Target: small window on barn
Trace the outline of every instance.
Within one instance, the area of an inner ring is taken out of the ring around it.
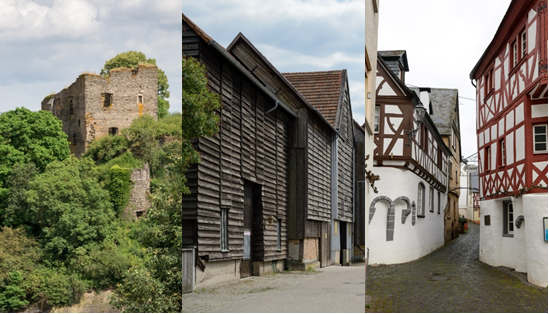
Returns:
[[[279,219],[277,219],[277,225],[276,223],[277,233],[277,251],[281,251],[281,220]]]
[[[228,251],[228,210],[226,207],[225,209],[221,209],[221,215],[220,219],[221,219],[220,223],[221,241],[221,251],[226,252]]]
[[[110,128],[109,129],[109,135],[112,135],[113,136],[118,134],[118,128],[114,127]]]
[[[112,94],[110,93],[101,93],[101,101],[103,105],[103,107],[110,107],[112,104]]]

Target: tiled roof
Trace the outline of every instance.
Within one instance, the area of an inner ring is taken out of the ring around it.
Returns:
[[[283,76],[319,111],[332,126],[335,127],[336,117],[340,97],[342,80],[344,70],[337,70],[333,71],[311,72],[289,73],[282,73]]]
[[[458,96],[458,89],[433,88],[429,88],[429,99],[432,106],[433,114],[430,115],[437,128],[441,135],[450,135],[452,132],[453,121],[457,114]],[[410,87],[410,89],[416,92],[419,97],[420,94],[420,88],[416,87]],[[422,104],[428,109],[429,104]]]

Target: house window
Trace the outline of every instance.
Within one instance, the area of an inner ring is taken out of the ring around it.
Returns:
[[[491,168],[491,147],[489,146],[485,148],[485,155],[484,166],[485,172],[489,172]]]
[[[448,174],[449,172],[449,177],[452,178],[452,174],[453,162],[451,159],[449,162]]]
[[[513,206],[512,202],[503,202],[503,218],[504,223],[503,228],[503,236],[506,237],[514,237],[514,223],[513,210]]]
[[[277,250],[280,251],[281,251],[281,220],[279,219],[278,218],[276,227],[277,229]]]
[[[228,210],[229,209],[225,208],[221,210],[221,222],[220,220],[221,227],[220,225],[221,233],[221,250],[224,251],[228,251]]]
[[[108,93],[101,93],[101,101],[103,105],[103,107],[108,107],[112,105],[112,94]]]
[[[534,125],[533,127],[534,139],[533,143],[534,147],[534,153],[547,153],[547,124],[543,124],[541,125]]]
[[[491,70],[485,75],[485,82],[484,86],[485,92],[485,96],[487,96],[492,90],[494,86],[493,83],[493,69],[489,69]]]
[[[434,190],[431,186],[429,192],[429,210],[430,212],[434,212]]]
[[[113,136],[118,134],[118,128],[114,127],[110,128],[109,129],[109,135],[112,135]]]
[[[525,57],[527,53],[526,40],[526,32],[524,29],[523,32],[521,34],[521,43],[522,53],[521,58],[523,58]]]
[[[418,212],[417,216],[420,217],[424,218],[425,216],[425,186],[420,182],[418,186],[418,191],[417,204],[418,204],[417,208]]]
[[[374,133],[377,134],[379,133],[380,115],[380,105],[375,105],[375,109],[374,126]]]
[[[504,167],[506,165],[505,152],[505,141],[506,140],[502,139],[498,142],[498,144],[499,150],[498,148],[499,157],[498,161],[500,167]]]
[[[511,44],[512,49],[511,62],[511,68],[513,68],[517,65],[518,61],[518,48],[516,40]]]
[[[437,192],[437,214],[440,214],[441,206],[441,196],[440,192]]]

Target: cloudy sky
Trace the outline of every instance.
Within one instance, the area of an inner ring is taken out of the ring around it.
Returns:
[[[347,69],[349,78],[351,101],[353,108],[353,118],[357,121],[364,121],[364,45],[365,35],[364,30],[365,0],[280,0],[274,1],[252,0],[211,0],[189,1],[183,0],[182,12],[194,22],[216,41],[226,48],[240,31],[244,34],[280,72],[297,72]]]
[[[462,154],[464,159],[477,151],[475,117],[476,113],[475,90],[469,78],[470,73],[491,41],[511,1],[508,0],[380,0],[378,50],[406,50],[410,70],[406,75],[406,84],[422,87],[455,88],[459,90],[459,101]]]
[[[46,95],[57,92],[73,83],[80,74],[85,71],[99,73],[105,62],[119,53],[134,50],[143,52],[147,57],[156,59],[158,66],[166,72],[170,86],[170,111],[181,111],[181,29],[179,8],[181,4],[181,0],[37,0],[0,0],[0,97],[0,112],[11,110],[17,107],[25,107],[31,110],[39,110],[41,102]]]

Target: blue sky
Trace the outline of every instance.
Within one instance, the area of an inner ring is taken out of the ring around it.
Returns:
[[[332,0],[285,0],[271,1],[249,0],[211,0],[191,1],[183,0],[182,12],[220,44],[227,47],[239,32],[243,33],[280,72],[303,72],[347,69],[349,78],[351,101],[354,119],[362,124],[364,120],[364,100],[365,96],[364,81],[364,50],[365,0],[338,1]]]
[[[155,58],[158,66],[166,72],[170,86],[170,111],[181,111],[181,29],[179,9],[181,0],[37,0],[0,0],[0,97],[0,112],[11,110],[17,107],[25,107],[31,110],[39,110],[41,102],[46,95],[58,92],[73,83],[80,74],[85,71],[99,73],[105,62],[119,53],[131,50],[141,51],[149,58]]]

